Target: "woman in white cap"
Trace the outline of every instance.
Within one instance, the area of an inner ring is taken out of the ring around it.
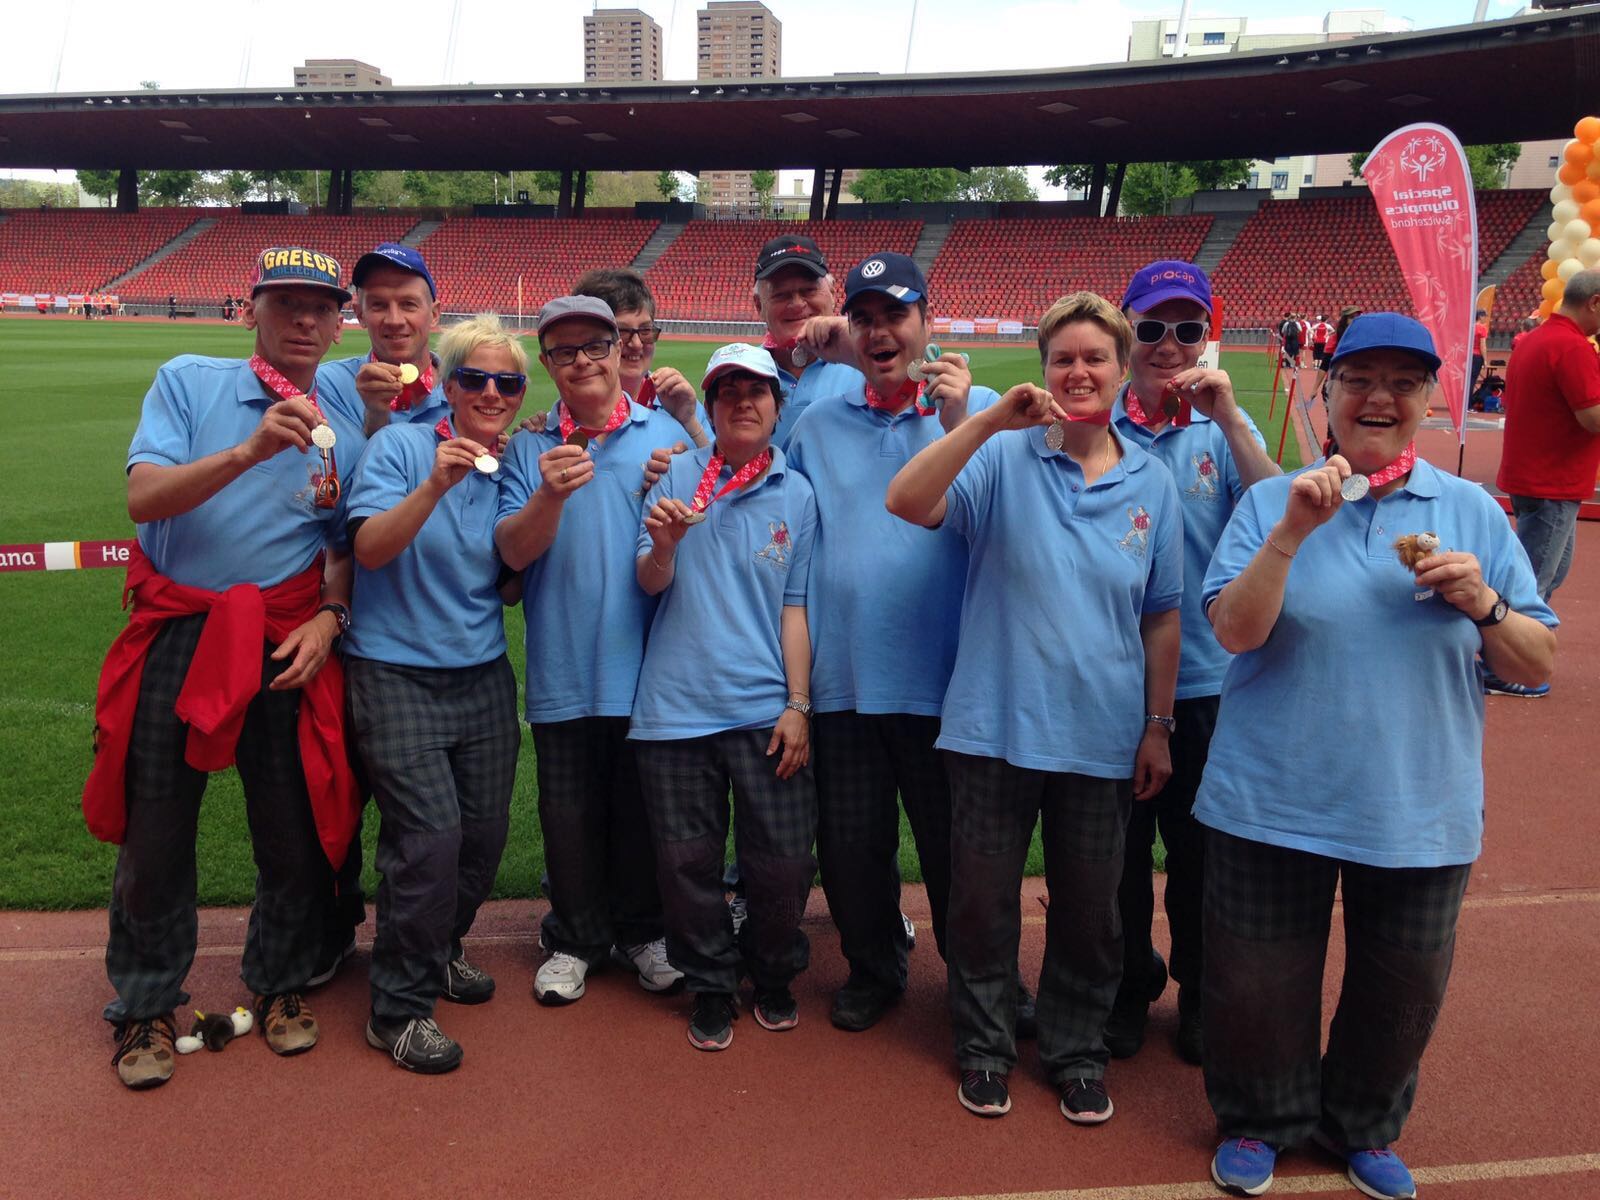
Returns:
[[[638,539],[637,579],[647,593],[661,596],[645,652],[631,724],[654,841],[666,926],[667,953],[697,997],[687,1036],[697,1050],[723,1050],[732,1042],[736,983],[743,967],[754,981],[754,1017],[763,1028],[780,1032],[798,1024],[798,1007],[789,984],[808,963],[809,943],[799,926],[813,878],[816,801],[809,761],[811,644],[804,603],[817,516],[812,488],[771,442],[783,401],[777,368],[766,349],[737,343],[716,351],[702,383],[715,436],[714,444],[678,456],[648,496]],[[748,917],[736,936],[721,882],[732,787],[736,845],[748,898]]]
[[[1357,317],[1340,338],[1330,369],[1331,456],[1291,476],[1260,481],[1244,495],[1218,544],[1202,591],[1221,646],[1236,655],[1224,678],[1218,722],[1194,813],[1207,831],[1204,909],[1205,1083],[1223,1140],[1212,1163],[1212,1179],[1226,1190],[1258,1196],[1270,1187],[1277,1152],[1311,1137],[1343,1159],[1353,1185],[1370,1197],[1403,1198],[1416,1194],[1410,1173],[1392,1150],[1414,1100],[1420,1059],[1437,1021],[1452,963],[1456,922],[1483,828],[1483,697],[1476,659],[1504,678],[1533,686],[1547,679],[1554,659],[1556,618],[1539,598],[1526,555],[1488,493],[1417,458],[1412,439],[1428,406],[1440,361],[1426,327],[1397,313]],[[1346,965],[1326,1050],[1320,1046],[1322,981],[1336,886],[1343,899]],[[1273,754],[1262,754],[1261,730],[1273,729]]]

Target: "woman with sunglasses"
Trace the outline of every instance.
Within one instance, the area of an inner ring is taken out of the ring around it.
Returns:
[[[350,536],[356,561],[354,612],[345,647],[349,711],[359,757],[379,810],[377,924],[371,967],[371,1012],[366,1039],[405,1069],[433,1075],[459,1066],[463,1051],[433,1020],[438,999],[477,1004],[492,997],[495,981],[465,959],[462,942],[493,882],[505,843],[519,742],[515,680],[507,657],[494,530],[502,475],[493,448],[522,405],[528,360],[518,338],[490,314],[450,327],[438,346],[448,412],[436,425],[394,423],[372,437],[355,473],[348,502]]]
[[[1082,291],[1058,300],[1039,320],[1038,338],[1047,390],[1025,382],[920,450],[888,485],[888,510],[909,523],[952,530],[968,543],[969,557],[955,665],[940,715],[952,800],[952,850],[946,950],[961,1104],[976,1115],[997,1118],[1011,1108],[1007,1077],[1017,1058],[1013,1028],[1014,982],[1021,923],[1019,891],[1034,825],[1040,821],[1050,902],[1037,1002],[1038,1052],[1066,1119],[1079,1125],[1110,1119],[1103,1030],[1120,978],[1123,957],[1114,908],[1129,804],[1150,800],[1170,774],[1167,741],[1179,655],[1179,603],[1183,586],[1182,521],[1171,477],[1142,448],[1108,426],[1133,337],[1126,320],[1107,300]]]
[[[1170,741],[1172,776],[1152,802],[1131,809],[1119,902],[1123,928],[1124,968],[1121,986],[1106,1028],[1106,1044],[1113,1058],[1131,1057],[1143,1045],[1149,1006],[1164,990],[1168,968],[1152,944],[1154,841],[1158,824],[1166,852],[1165,904],[1171,941],[1171,975],[1178,985],[1177,1051],[1185,1061],[1199,1066],[1202,1049],[1201,994],[1203,837],[1190,812],[1204,767],[1228,655],[1221,649],[1197,599],[1215,546],[1243,492],[1258,480],[1279,474],[1250,417],[1237,405],[1227,373],[1198,366],[1212,318],[1212,292],[1206,272],[1190,262],[1163,259],[1140,268],[1130,279],[1121,303],[1135,333],[1128,374],[1112,412],[1117,432],[1161,461],[1174,479],[1183,515],[1185,593],[1181,607],[1182,645]]]
[[[1483,830],[1483,695],[1477,660],[1497,674],[1532,687],[1550,676],[1556,618],[1538,596],[1532,570],[1503,513],[1482,489],[1417,459],[1413,441],[1435,387],[1439,358],[1426,327],[1397,313],[1373,313],[1351,322],[1331,363],[1331,427],[1338,451],[1293,476],[1264,481],[1243,496],[1218,545],[1201,596],[1221,644],[1233,653],[1195,814],[1207,833],[1205,893],[1205,1085],[1222,1137],[1211,1171],[1219,1187],[1255,1196],[1269,1190],[1277,1153],[1310,1137],[1345,1160],[1350,1181],[1367,1196],[1398,1199],[1416,1194],[1411,1175],[1388,1146],[1399,1136],[1415,1097],[1420,1059],[1435,1027],[1451,968],[1457,916]],[[1321,1051],[1323,978],[1336,887],[1343,900],[1344,973],[1325,1053]],[[1271,729],[1272,753],[1263,753],[1262,731]]]

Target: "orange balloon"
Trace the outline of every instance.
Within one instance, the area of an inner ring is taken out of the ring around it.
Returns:
[[[1555,312],[1555,304],[1549,301],[1544,301],[1539,305],[1538,314],[1541,320],[1547,319]]]
[[[1594,145],[1578,141],[1574,141],[1566,146],[1564,153],[1564,158],[1567,163],[1586,167],[1595,157]]]
[[[1580,141],[1591,145],[1600,139],[1600,116],[1586,116],[1577,122],[1574,129],[1574,136]]]
[[[1574,185],[1572,189],[1572,197],[1581,207],[1595,200],[1600,198],[1600,184],[1587,178]]]
[[[1564,161],[1557,172],[1557,177],[1560,182],[1569,185],[1576,185],[1586,179],[1586,170],[1583,166]]]
[[[1541,274],[1544,280],[1549,280],[1557,278],[1558,262],[1547,258],[1541,265]]]
[[[1560,300],[1565,288],[1564,282],[1558,278],[1551,278],[1544,281],[1541,290],[1544,301],[1554,303]]]
[[[1593,227],[1600,227],[1600,198],[1584,204],[1579,215]]]

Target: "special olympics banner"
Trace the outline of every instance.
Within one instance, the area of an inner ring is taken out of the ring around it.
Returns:
[[[1465,442],[1466,375],[1472,348],[1477,268],[1477,227],[1471,178],[1462,145],[1451,131],[1437,124],[1418,123],[1391,132],[1368,156],[1362,169],[1394,249],[1418,319],[1429,328],[1442,362],[1438,378],[1461,444]]]

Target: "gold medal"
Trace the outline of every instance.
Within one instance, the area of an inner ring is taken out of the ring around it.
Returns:
[[[498,469],[499,461],[494,455],[486,453],[475,458],[474,465],[477,470],[485,474],[492,474]]]
[[[408,386],[414,383],[419,377],[419,372],[417,367],[411,363],[404,363],[399,367],[400,375],[400,380],[403,386]]]

